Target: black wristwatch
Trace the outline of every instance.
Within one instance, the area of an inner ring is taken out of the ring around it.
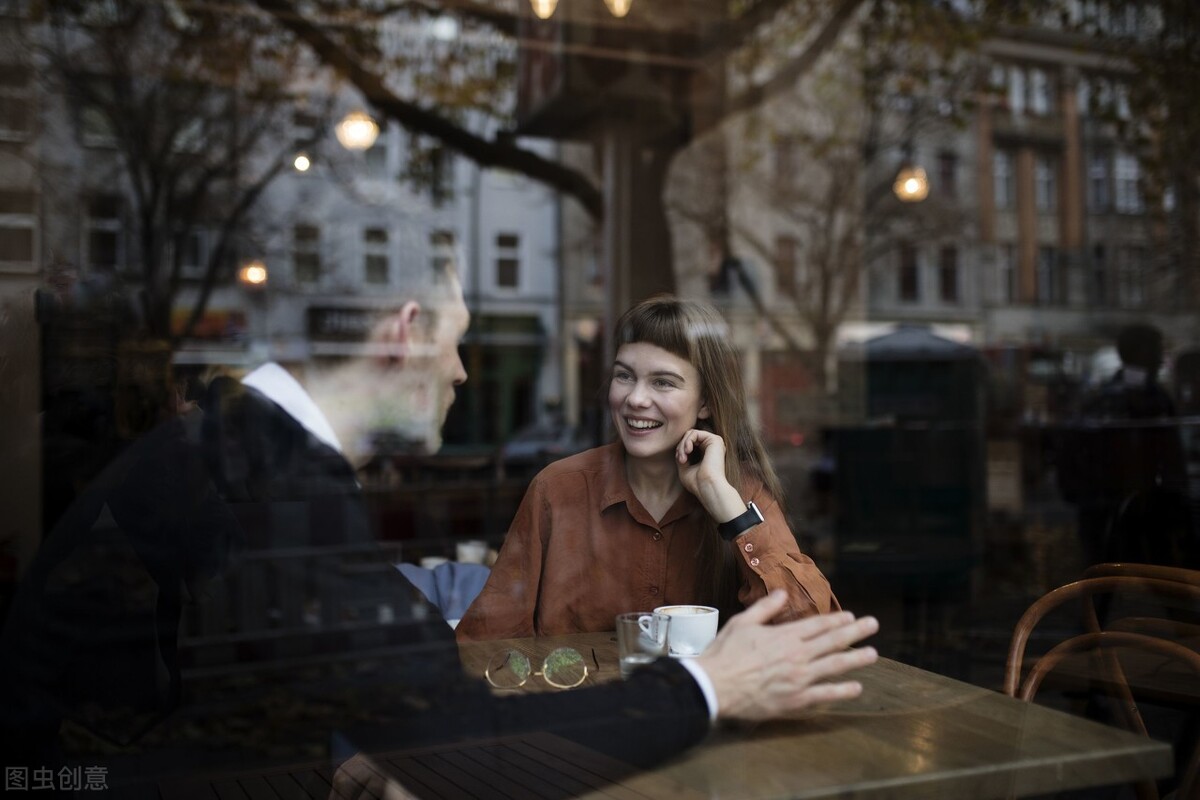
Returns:
[[[730,541],[756,525],[763,523],[764,517],[753,501],[747,503],[747,511],[733,519],[718,525],[718,532],[724,540]]]

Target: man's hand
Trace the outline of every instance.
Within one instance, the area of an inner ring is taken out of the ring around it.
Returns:
[[[344,762],[334,774],[329,800],[418,800],[415,796],[381,770],[370,758],[360,752]]]
[[[857,619],[848,611],[815,616],[779,625],[766,624],[786,606],[787,593],[776,590],[731,619],[696,662],[708,675],[717,694],[719,719],[762,720],[790,716],[814,705],[855,698],[863,689],[857,681],[825,682],[829,679],[875,662],[878,656],[873,647],[846,649],[851,645],[878,631],[878,622],[872,617]]]

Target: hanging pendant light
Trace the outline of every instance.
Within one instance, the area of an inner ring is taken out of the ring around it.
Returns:
[[[632,0],[605,0],[605,3],[610,12],[614,17],[621,18],[625,17],[629,12],[632,4]]]
[[[541,19],[547,19],[552,16],[557,6],[558,0],[530,0],[532,9],[535,15]]]

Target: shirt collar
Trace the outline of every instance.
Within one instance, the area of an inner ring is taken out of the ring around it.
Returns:
[[[345,453],[327,418],[305,390],[289,373],[276,363],[270,362],[259,367],[243,378],[242,384],[258,391],[282,408],[311,434],[340,453]]]
[[[639,512],[645,512],[634,494],[626,476],[623,445],[618,441],[604,447],[603,474],[603,490],[600,495],[600,512],[602,513],[616,504],[625,503],[631,515],[637,517]],[[699,501],[685,489],[680,497],[662,519],[656,523],[648,520],[648,524],[666,525],[696,510],[699,506]]]

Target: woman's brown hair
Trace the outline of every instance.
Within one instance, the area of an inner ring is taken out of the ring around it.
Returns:
[[[746,408],[746,394],[738,356],[730,341],[728,326],[715,308],[707,304],[658,294],[630,308],[617,322],[614,332],[614,353],[621,345],[640,343],[652,344],[688,361],[699,373],[701,396],[710,413],[709,419],[699,422],[723,438],[726,445],[725,471],[730,484],[747,495],[747,478],[757,479],[777,504],[782,502],[781,487],[758,431],[751,425]],[[697,551],[702,573],[710,575],[710,602],[721,609],[723,616],[739,609],[736,596],[737,574],[732,550],[718,534],[716,521],[708,518]]]

